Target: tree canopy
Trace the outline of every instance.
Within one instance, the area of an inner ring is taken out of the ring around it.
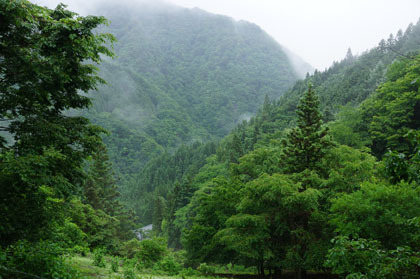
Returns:
[[[96,27],[107,22],[105,18],[92,16],[82,17],[68,10],[62,4],[53,10],[35,5],[25,0],[13,1],[1,0],[0,5],[0,81],[0,115],[1,129],[9,134],[13,140],[6,142],[5,137],[1,134],[2,143],[0,157],[1,171],[0,176],[2,188],[0,193],[1,223],[1,244],[6,245],[21,237],[34,238],[40,237],[37,232],[44,227],[54,211],[54,206],[60,204],[60,199],[78,191],[83,182],[83,163],[96,148],[101,140],[102,129],[90,124],[86,118],[69,116],[65,112],[71,109],[87,108],[91,103],[90,98],[79,93],[95,89],[98,84],[105,82],[98,76],[96,64],[100,62],[104,56],[113,56],[108,44],[114,40],[112,35],[93,33]],[[33,219],[38,221],[27,221]]]

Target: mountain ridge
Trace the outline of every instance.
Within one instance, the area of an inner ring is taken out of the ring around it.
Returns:
[[[110,20],[111,24],[107,27],[100,30],[114,34],[118,40],[114,47],[116,55],[115,60],[106,60],[100,67],[100,74],[109,84],[100,86],[98,92],[93,93],[93,108],[84,115],[102,125],[113,133],[106,139],[112,160],[116,162],[127,155],[134,160],[138,158],[140,167],[151,157],[149,153],[165,149],[171,151],[182,144],[219,139],[226,135],[239,123],[255,114],[266,95],[272,98],[279,98],[299,77],[282,46],[255,24],[244,21],[237,21],[229,17],[210,13],[200,9],[188,9],[172,5],[156,4],[143,9],[117,6],[103,6],[96,14],[102,14]],[[146,151],[141,145],[135,150],[129,150],[122,155],[123,146],[119,146],[113,137],[121,137],[116,126],[117,121],[131,133],[141,133],[150,144]],[[117,173],[129,174],[117,163]],[[149,151],[150,145],[161,146],[157,149]],[[112,117],[112,123],[106,123]]]

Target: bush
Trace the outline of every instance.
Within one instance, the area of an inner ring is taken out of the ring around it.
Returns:
[[[106,267],[106,265],[104,257],[104,251],[101,249],[96,249],[93,254],[93,263],[95,266],[102,267]]]
[[[123,243],[121,247],[119,252],[122,256],[130,259],[134,257],[136,253],[138,253],[142,247],[139,240],[135,239],[133,239]]]
[[[205,263],[201,263],[198,269],[200,272],[206,275],[211,275],[216,273],[216,268],[213,266],[208,265]]]
[[[199,272],[195,270],[190,267],[182,269],[180,273],[179,274],[181,277],[182,278],[194,276],[198,276],[199,274]]]
[[[149,268],[153,267],[154,264],[162,259],[166,252],[166,243],[163,238],[157,238],[153,239],[147,239],[140,242],[140,250],[136,253],[136,257],[145,267]]]
[[[348,276],[345,278],[370,278],[374,279],[391,278],[398,278],[415,279],[419,278],[420,253],[412,251],[410,247],[399,247],[395,250],[385,250],[378,241],[365,239],[361,238],[351,239],[345,236],[338,236],[333,241],[334,247],[328,251],[326,266],[332,268],[332,272],[336,274],[343,274]]]
[[[154,265],[153,269],[157,271],[163,271],[167,274],[173,276],[173,275],[177,275],[182,269],[182,267],[176,260],[172,255],[168,255]]]
[[[37,243],[30,243],[26,241],[19,241],[16,243],[8,247],[5,252],[0,253],[0,265],[2,268],[1,273],[4,278],[18,278],[22,275],[29,277],[35,275],[47,279],[51,278],[70,279],[81,278],[80,274],[69,264],[65,260],[62,255],[63,251],[57,244],[47,241],[41,241]]]
[[[128,268],[134,269],[138,269],[136,270],[140,271],[144,268],[143,267],[136,259],[130,259],[124,258],[123,263],[123,268],[124,270]]]
[[[76,224],[66,219],[61,225],[55,225],[51,240],[56,243],[60,244],[61,247],[66,248],[70,248],[76,246],[87,246],[87,241],[86,243],[87,236]]]
[[[111,257],[110,260],[110,266],[112,271],[114,272],[118,272],[119,268],[119,262],[120,262],[118,257]]]
[[[73,248],[68,249],[69,252],[75,254],[73,253],[78,254],[82,256],[87,256],[88,252],[89,254],[89,249],[88,247],[76,245],[77,246],[71,247]]]
[[[134,268],[130,267],[125,267],[123,272],[124,278],[125,279],[136,279],[136,277],[135,273]]]

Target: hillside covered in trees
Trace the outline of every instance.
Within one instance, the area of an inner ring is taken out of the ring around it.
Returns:
[[[243,21],[238,22],[225,16],[212,14],[198,9],[186,9],[158,1],[154,3],[149,2],[138,4],[133,3],[125,5],[103,5],[93,12],[106,16],[111,24],[102,30],[113,34],[118,41],[114,44],[115,57],[104,61],[100,67],[100,75],[107,81],[107,85],[100,86],[97,92],[92,92],[93,106],[85,116],[111,131],[110,137],[105,138],[113,163],[122,177],[130,177],[139,172],[145,163],[165,150],[171,152],[182,144],[187,145],[192,143],[220,139],[229,133],[235,125],[255,114],[267,95],[271,98],[278,98],[300,77],[283,48],[255,24]]]
[[[201,11],[159,6],[144,7],[141,24],[124,9],[112,6],[111,25],[106,28],[107,19],[96,16],[79,16],[60,5],[52,11],[24,0],[0,0],[0,129],[0,278],[142,278],[160,275],[188,278],[220,276],[275,278],[418,279],[420,271],[420,22],[380,42],[378,46],[356,57],[349,51],[344,59],[322,72],[317,71],[293,83],[297,77],[279,46],[256,26]],[[186,49],[201,38],[206,42],[194,55]],[[151,232],[134,230],[150,223],[154,224]],[[112,52],[113,35],[106,30],[113,32],[119,40]],[[138,36],[121,31],[126,29],[137,30]],[[240,121],[243,113],[257,115]],[[165,24],[159,15],[172,20]],[[202,88],[205,95],[195,95]],[[196,37],[207,32],[212,36]]]
[[[266,271],[279,277],[282,270],[294,270],[297,278],[306,278],[308,270],[329,271],[347,278],[394,278],[398,275],[408,278],[418,278],[419,251],[418,240],[420,229],[418,222],[420,209],[419,176],[420,172],[419,157],[419,88],[418,84],[420,56],[413,54],[407,57],[399,57],[387,68],[383,83],[362,102],[351,110],[344,106],[336,119],[323,125],[320,102],[313,85],[309,85],[297,105],[290,129],[277,129],[276,113],[281,107],[282,99],[274,104],[267,103],[255,119],[240,126],[216,148],[215,155],[209,157],[206,164],[193,176],[186,176],[182,183],[175,183],[166,196],[157,196],[162,192],[156,191],[152,218],[156,233],[167,236],[170,247],[186,249],[189,263],[195,266],[203,262],[217,264],[235,263],[254,266],[262,276]],[[260,132],[262,128],[269,132]]]
[[[294,126],[296,119],[295,111],[299,100],[311,83],[320,100],[320,109],[323,115],[323,121],[330,124],[331,133],[337,141],[350,146],[360,148],[367,146],[371,148],[377,156],[382,156],[388,146],[384,145],[376,147],[372,146],[372,133],[366,125],[358,124],[362,118],[362,114],[356,110],[370,95],[374,94],[378,86],[385,81],[388,67],[394,62],[419,51],[420,33],[420,23],[408,26],[405,32],[400,31],[396,36],[391,35],[388,39],[380,42],[378,46],[358,56],[353,56],[350,49],[342,61],[334,63],[330,68],[323,72],[317,71],[312,75],[308,75],[305,79],[297,82],[281,97],[277,101],[266,98],[258,114],[249,121],[237,125],[233,131],[213,149],[220,161],[235,162],[242,156],[259,146],[267,144],[272,140],[277,140],[283,135],[283,131]],[[182,159],[174,160],[179,156],[177,152],[170,160],[162,156],[151,161],[130,183],[128,197],[131,197],[131,203],[140,217],[147,222],[151,222],[152,214],[152,200],[158,196],[166,197],[176,181],[180,181],[192,176],[191,170],[186,171],[178,171],[176,176],[156,174],[176,169]],[[200,152],[195,151],[187,152],[183,151],[183,158],[189,158],[197,157]],[[204,160],[200,160],[199,166],[204,166]],[[419,115],[411,115],[415,119],[419,119]],[[382,149],[379,153],[375,150]],[[401,124],[395,124],[397,128]],[[398,148],[394,142],[394,147]],[[184,166],[184,170],[189,168]]]

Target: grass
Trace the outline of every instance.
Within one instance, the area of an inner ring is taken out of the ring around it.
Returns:
[[[71,258],[71,262],[74,267],[80,271],[81,275],[88,278],[114,278],[109,276],[110,274],[110,268],[101,268],[93,265],[93,258],[91,258],[91,256],[82,257],[84,256],[74,256]],[[114,277],[117,278],[119,277]]]
[[[161,275],[142,272],[135,269],[130,269],[133,273],[134,277],[128,276],[131,275],[124,271],[124,268],[121,262],[117,272],[113,272],[111,269],[111,265],[110,258],[106,257],[106,267],[98,267],[93,264],[93,255],[83,256],[75,255],[70,259],[70,263],[80,272],[82,277],[88,279],[93,278],[116,279],[178,279],[182,278],[195,279],[207,279],[215,277],[203,276],[185,276],[181,275],[171,276]]]

